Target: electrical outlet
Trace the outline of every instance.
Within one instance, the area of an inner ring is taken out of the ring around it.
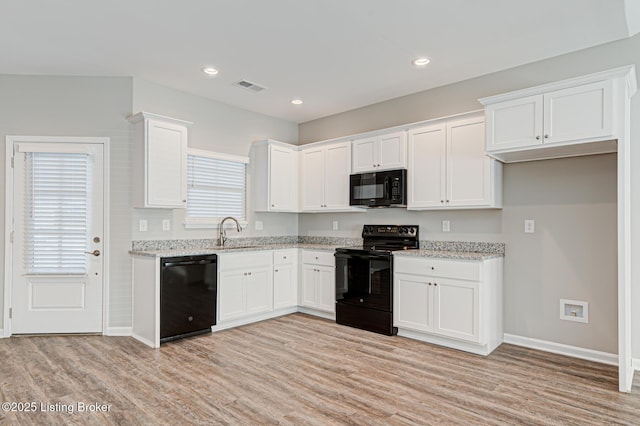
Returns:
[[[443,220],[442,223],[442,232],[450,232],[450,221],[448,220]]]
[[[256,220],[255,223],[255,230],[263,230],[263,221]]]
[[[140,232],[144,232],[148,231],[148,222],[146,219],[143,219],[139,220],[139,230]]]
[[[164,219],[162,222],[162,227],[163,231],[169,231],[171,228],[171,223],[169,219]]]
[[[338,221],[333,221],[332,224],[332,228],[334,231],[339,229],[339,226]]]
[[[524,232],[527,233],[534,233],[535,231],[535,220],[526,219],[524,222]]]

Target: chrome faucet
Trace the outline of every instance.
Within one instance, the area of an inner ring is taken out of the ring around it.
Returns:
[[[241,228],[240,224],[236,218],[229,216],[224,218],[220,221],[219,228],[217,244],[221,247],[223,247],[227,239],[226,234],[224,230],[224,224],[226,220],[230,219],[235,222],[237,230],[237,232],[241,232]]]

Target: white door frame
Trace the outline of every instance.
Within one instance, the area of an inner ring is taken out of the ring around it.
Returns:
[[[103,145],[104,176],[103,180],[104,200],[103,210],[104,208],[103,267],[102,274],[103,278],[102,333],[106,335],[109,322],[109,269],[110,203],[109,180],[110,160],[110,137],[63,137],[41,136],[20,136],[8,135],[5,139],[6,144],[5,157],[5,224],[4,291],[3,324],[3,337],[10,337],[12,333],[10,311],[12,298],[13,274],[13,248],[12,239],[14,204],[13,206],[14,193],[13,189],[14,175],[12,164],[15,143],[23,142],[64,143],[90,143]]]

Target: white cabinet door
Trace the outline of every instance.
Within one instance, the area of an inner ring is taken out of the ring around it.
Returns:
[[[245,297],[244,272],[240,271],[227,271],[220,272],[218,286],[218,319],[220,323],[230,319],[241,317],[245,314]]]
[[[375,170],[378,155],[377,154],[377,142],[375,137],[368,138],[360,139],[352,141],[353,161],[352,173],[360,173]]]
[[[298,250],[274,250],[273,295],[273,308],[278,309],[291,307],[295,307],[298,303]]]
[[[325,170],[325,162],[324,160],[325,152],[323,148],[316,148],[312,149],[303,150],[301,154],[302,158],[301,163],[302,185],[301,189],[302,205],[302,210],[315,211],[322,209],[324,204],[325,180],[324,176]]]
[[[317,285],[317,273],[318,267],[315,265],[307,264],[303,264],[301,269],[302,271],[302,277],[300,291],[300,305],[306,307],[313,308],[317,308],[318,304],[318,297],[316,289]]]
[[[297,211],[297,182],[298,180],[296,162],[297,151],[278,145],[269,145],[269,177],[270,211],[278,211],[293,212]]]
[[[297,273],[296,275],[297,265],[288,264],[274,266],[274,297],[273,295],[274,304],[273,308],[278,309],[290,307],[297,305]]]
[[[358,173],[382,170],[398,169],[407,167],[406,144],[406,133],[402,131],[372,137],[354,140],[352,143],[353,160],[352,173]]]
[[[346,210],[350,208],[349,203],[349,179],[351,167],[351,146],[349,142],[345,142],[325,146],[324,177],[324,208],[331,210]]]
[[[568,142],[576,140],[609,137],[614,137],[614,120],[612,108],[612,103],[613,84],[611,80],[597,82],[555,91],[544,94],[544,132],[543,139],[544,143]]]
[[[187,127],[155,120],[148,120],[147,125],[147,207],[185,207],[187,196]]]
[[[543,143],[543,95],[536,95],[498,103],[487,106],[485,110],[486,120],[486,151],[492,151],[521,147],[540,145]]]
[[[386,170],[406,168],[407,166],[406,143],[406,133],[402,131],[379,136],[378,139],[378,150],[377,170]]]
[[[394,326],[413,330],[429,332],[433,330],[432,289],[428,281],[427,277],[417,275],[397,273],[394,279]]]
[[[485,130],[483,116],[474,118],[451,121],[447,123],[447,157],[446,178],[446,204],[451,207],[462,206],[466,207],[475,206],[488,206],[491,202],[491,159],[485,154],[484,143]]]
[[[272,278],[272,273],[271,268],[263,267],[261,268],[252,268],[247,272],[244,280],[246,288],[245,301],[246,299],[245,310],[245,314],[254,314],[271,311],[273,309]]]
[[[335,268],[327,266],[318,266],[316,274],[317,282],[316,286],[317,296],[317,309],[330,312],[335,313]]]
[[[444,205],[445,199],[446,141],[446,127],[445,123],[441,123],[421,128],[409,130],[409,143],[408,192],[408,208],[421,208],[440,207]]]
[[[433,332],[445,336],[476,343],[480,341],[479,326],[480,321],[479,288],[479,283],[474,281],[467,281],[442,278],[432,278],[433,283],[434,295],[434,315]]]
[[[187,126],[193,123],[142,112],[129,117],[129,121],[134,124],[133,161],[135,165],[132,178],[133,182],[132,201],[134,207],[143,208],[185,208],[187,201]]]

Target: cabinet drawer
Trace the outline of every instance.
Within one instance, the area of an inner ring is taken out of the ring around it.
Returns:
[[[477,261],[452,260],[425,258],[414,258],[399,256],[394,258],[394,268],[395,272],[448,278],[477,281],[480,281],[480,273],[481,263]]]
[[[224,253],[218,255],[218,269],[221,271],[235,269],[246,269],[253,268],[257,266],[268,266],[272,264],[272,251],[266,250],[262,251],[241,253]]]
[[[285,250],[274,250],[273,255],[273,261],[274,265],[279,265],[286,264],[297,263],[297,249],[287,249]]]
[[[332,267],[335,265],[334,258],[334,252],[322,251],[311,251],[305,250],[302,254],[302,263],[311,264],[330,266]]]

